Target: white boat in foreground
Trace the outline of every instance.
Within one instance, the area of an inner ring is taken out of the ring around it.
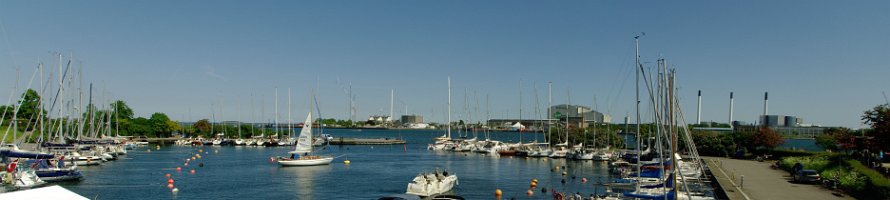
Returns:
[[[438,171],[431,173],[423,173],[415,177],[412,182],[408,184],[407,190],[407,194],[422,196],[426,197],[444,193],[452,190],[455,185],[458,185],[458,179],[456,175],[450,173],[449,175],[447,171],[443,172],[439,172]]]
[[[312,147],[312,115],[310,110],[304,124],[309,124],[308,126],[304,126],[301,131],[293,151],[289,152],[290,157],[279,157],[278,162],[281,166],[303,166],[326,165],[330,164],[334,158],[329,156],[311,155],[313,150]]]

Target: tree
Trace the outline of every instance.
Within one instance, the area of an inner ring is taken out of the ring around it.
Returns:
[[[157,131],[154,127],[151,120],[141,117],[133,119],[132,120],[128,127],[127,125],[127,130],[130,135],[138,135],[143,136],[152,135],[157,133]]]
[[[182,128],[179,122],[170,120],[169,120],[166,122],[168,127],[169,127],[171,131],[178,131],[182,129]],[[181,133],[179,134],[183,134],[185,133]]]
[[[124,119],[132,119],[134,115],[133,111],[125,102],[121,100],[118,100],[111,104],[111,106],[115,115],[113,118]]]
[[[854,144],[852,142],[853,135],[850,129],[846,128],[828,128],[820,135],[815,138],[816,144],[826,149],[833,150],[839,150],[852,148]]]
[[[166,114],[157,112],[159,113],[153,113],[150,118],[151,124],[153,128],[156,132],[157,137],[169,137],[173,130],[169,125],[168,122],[170,121],[169,117]]]
[[[208,119],[202,119],[198,121],[193,125],[198,132],[199,133],[209,133],[211,128],[211,124],[210,124]]]
[[[728,155],[727,147],[723,144],[726,143],[722,140],[729,137],[723,137],[718,133],[711,131],[692,131],[692,136],[696,146],[698,149],[699,154],[703,155],[714,156],[724,156]]]
[[[761,127],[754,133],[753,140],[753,144],[755,148],[759,147],[763,147],[768,149],[772,149],[779,146],[784,143],[784,139],[778,133],[767,127]]]
[[[865,111],[861,119],[867,124],[871,126],[870,136],[874,137],[874,139],[871,143],[868,148],[875,150],[890,150],[886,145],[890,140],[890,104],[883,104],[875,107],[870,110]]]

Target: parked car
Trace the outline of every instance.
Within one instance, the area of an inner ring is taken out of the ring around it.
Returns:
[[[821,182],[821,177],[817,171],[813,170],[799,170],[798,172],[794,174],[793,179],[793,181],[803,183],[817,182]]]

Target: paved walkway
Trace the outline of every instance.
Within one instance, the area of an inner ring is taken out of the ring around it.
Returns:
[[[770,168],[771,162],[760,162],[748,160],[742,160],[711,157],[704,157],[711,169],[712,174],[716,177],[731,200],[786,200],[790,199],[813,200],[838,200],[855,199],[847,195],[838,194],[824,188],[817,184],[804,184],[792,183],[788,172],[781,170]],[[745,180],[741,180],[743,175]]]

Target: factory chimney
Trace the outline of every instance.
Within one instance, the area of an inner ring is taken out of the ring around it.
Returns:
[[[701,101],[702,99],[701,94],[701,90],[699,90],[698,93],[698,102],[697,106],[698,108],[696,124],[701,124]]]
[[[733,127],[733,105],[734,101],[733,96],[733,92],[730,92],[730,102],[729,117],[729,121],[730,127]]]
[[[768,92],[765,92],[764,97],[764,106],[763,114],[765,117],[768,113]]]

